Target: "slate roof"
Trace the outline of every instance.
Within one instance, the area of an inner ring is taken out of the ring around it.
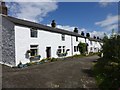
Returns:
[[[74,32],[69,31],[62,29],[50,27],[45,25],[33,22],[25,20],[19,19],[14,17],[3,15],[2,16],[4,17],[15,24],[16,25],[24,26],[27,27],[31,28],[35,28],[39,30],[40,28],[42,30],[51,32],[64,34],[74,36],[85,38],[86,38],[86,37]],[[90,40],[95,41],[101,41],[96,39],[91,38],[87,38]]]

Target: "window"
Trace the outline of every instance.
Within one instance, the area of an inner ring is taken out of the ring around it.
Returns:
[[[77,45],[77,51],[79,51],[79,47]]]
[[[38,45],[30,45],[31,56],[35,56],[38,55]]]
[[[65,53],[65,46],[58,46],[58,53]]]
[[[90,41],[91,46],[92,45],[92,41]]]
[[[62,46],[58,46],[58,53],[61,53],[62,52],[61,47]]]
[[[77,50],[76,46],[74,46],[74,52],[78,51]]]
[[[76,41],[78,41],[78,37],[76,37]]]
[[[37,29],[30,28],[32,29],[30,29],[31,35],[31,37],[33,37],[37,38],[37,33],[38,35]]]
[[[65,36],[66,35],[62,34],[62,41],[65,41]]]
[[[96,50],[96,48],[93,49]]]
[[[91,46],[90,50],[92,51],[93,50]]]
[[[63,51],[60,49],[58,49],[58,53],[61,53]]]
[[[65,46],[63,46],[63,53],[65,53]]]
[[[58,48],[61,48],[61,46],[58,46]]]
[[[78,46],[74,46],[74,52],[78,52],[79,51],[79,47]]]

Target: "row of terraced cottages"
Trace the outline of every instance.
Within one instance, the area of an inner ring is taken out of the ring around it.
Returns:
[[[0,62],[9,66],[16,66],[21,62],[24,64],[33,61],[41,60],[45,58],[50,58],[54,57],[55,58],[72,56],[76,54],[80,54],[78,46],[79,42],[82,42],[87,44],[87,48],[86,51],[89,55],[90,52],[99,52],[100,48],[101,50],[101,46],[102,42],[100,40],[91,38],[88,38],[79,34],[75,32],[72,32],[57,28],[56,29],[54,25],[52,25],[52,27],[47,26],[37,23],[32,22],[25,20],[15,18],[7,15],[3,15],[4,13],[3,12],[0,16],[0,20],[2,20],[2,22],[0,23],[2,26],[2,28],[0,30]]]

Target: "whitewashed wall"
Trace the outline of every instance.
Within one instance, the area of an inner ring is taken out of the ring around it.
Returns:
[[[18,65],[20,61],[21,62],[24,64],[28,62],[30,62],[29,58],[27,58],[25,57],[27,49],[28,50],[30,50],[30,45],[38,45],[38,55],[41,55],[41,59],[43,59],[47,57],[46,54],[46,47],[51,47],[51,57],[58,58],[57,53],[58,46],[65,46],[65,49],[70,49],[70,51],[68,51],[68,55],[66,56],[71,56],[76,54],[80,54],[78,50],[78,52],[74,52],[74,46],[78,46],[79,42],[81,42],[85,43],[85,38],[84,38],[79,37],[77,42],[75,36],[65,35],[65,41],[62,41],[61,34],[57,33],[50,32],[42,30],[38,30],[38,37],[36,38],[32,38],[30,35],[30,28],[18,26],[15,26],[15,53],[16,65]],[[88,53],[91,52],[90,49],[90,47],[93,47],[94,50],[94,47],[101,48],[98,42],[96,44],[93,40],[91,46],[90,41],[89,39],[86,39],[86,42],[89,44],[88,49]],[[95,51],[93,50],[93,52],[97,52]]]
[[[65,41],[62,41],[61,36],[61,34],[49,32],[48,31],[38,30],[38,36],[39,37],[35,38],[30,37],[30,28],[23,27],[19,26],[15,26],[15,41],[16,57],[16,65],[21,61],[22,63],[26,63],[30,61],[29,59],[25,58],[26,51],[29,50],[30,50],[30,45],[38,45],[38,52],[40,56],[41,54],[41,59],[46,58],[46,47],[51,47],[51,56],[56,58],[58,57],[56,53],[57,53],[58,46],[65,46],[66,49],[70,49],[70,51],[68,51],[68,55],[66,56],[71,56],[71,36],[65,35]]]
[[[85,39],[84,38],[78,37],[78,41],[76,41],[76,37],[74,36],[72,36],[73,46],[72,50],[73,48],[73,55],[77,54],[81,54],[80,53],[79,51],[75,52],[74,51],[74,46],[78,46],[78,45],[80,42],[85,43]]]

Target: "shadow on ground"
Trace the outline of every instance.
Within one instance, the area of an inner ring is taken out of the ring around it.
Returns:
[[[94,74],[92,69],[91,68],[89,69],[82,69],[82,72],[85,73],[90,77],[94,77]]]

